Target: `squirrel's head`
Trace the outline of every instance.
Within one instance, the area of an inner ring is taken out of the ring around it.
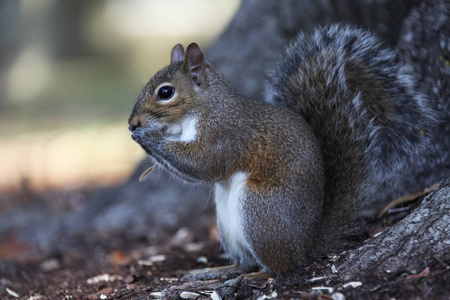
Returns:
[[[170,133],[173,129],[175,125],[179,125],[184,122],[186,118],[195,119],[199,100],[197,95],[207,85],[206,74],[206,65],[203,54],[199,46],[195,43],[191,43],[187,48],[185,53],[183,46],[180,44],[175,45],[171,52],[171,63],[153,76],[143,89],[136,102],[129,120],[129,128],[132,132],[139,128],[155,129]]]

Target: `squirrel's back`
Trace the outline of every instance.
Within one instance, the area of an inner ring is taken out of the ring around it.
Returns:
[[[296,41],[288,48],[284,58],[277,64],[269,75],[267,86],[267,102],[286,107],[301,114],[311,126],[321,145],[324,158],[326,177],[326,198],[324,208],[324,213],[329,221],[324,227],[344,229],[348,235],[357,234],[356,223],[348,223],[349,219],[354,218],[355,211],[361,211],[360,217],[370,209],[392,199],[383,199],[383,187],[390,185],[395,186],[395,181],[402,176],[408,176],[410,168],[419,168],[420,155],[425,151],[430,143],[430,132],[435,122],[434,114],[426,98],[416,90],[415,82],[408,68],[400,62],[396,52],[384,48],[380,42],[368,32],[353,27],[341,25],[334,25],[318,29],[311,35],[300,34]],[[323,233],[332,236],[334,232]]]

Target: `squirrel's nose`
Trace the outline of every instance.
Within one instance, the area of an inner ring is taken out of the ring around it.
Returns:
[[[142,124],[139,118],[138,117],[134,117],[129,119],[129,130],[132,132],[138,128],[138,127],[142,127]]]

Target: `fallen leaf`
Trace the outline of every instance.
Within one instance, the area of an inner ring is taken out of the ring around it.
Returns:
[[[29,249],[29,247],[27,244],[20,241],[13,236],[7,236],[6,239],[0,242],[0,261],[5,259],[12,260],[16,260],[24,256],[25,256]]]
[[[384,227],[379,226],[375,226],[368,229],[369,236],[372,238],[375,237],[384,231]]]
[[[405,283],[407,283],[415,281],[428,276],[430,275],[430,271],[429,267],[427,267],[419,274],[415,274],[407,276],[405,280]]]
[[[130,263],[131,262],[131,258],[127,256],[124,255],[122,251],[115,251],[109,256],[108,260],[113,264],[118,265],[125,265]]]

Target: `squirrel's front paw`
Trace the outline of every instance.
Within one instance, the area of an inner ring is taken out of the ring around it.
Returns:
[[[143,146],[153,146],[161,140],[163,136],[160,130],[153,129],[147,128],[139,128],[133,131],[131,136],[134,141]]]
[[[143,130],[134,130],[131,135],[131,137],[136,143],[141,144],[142,142],[142,133],[141,131]]]

